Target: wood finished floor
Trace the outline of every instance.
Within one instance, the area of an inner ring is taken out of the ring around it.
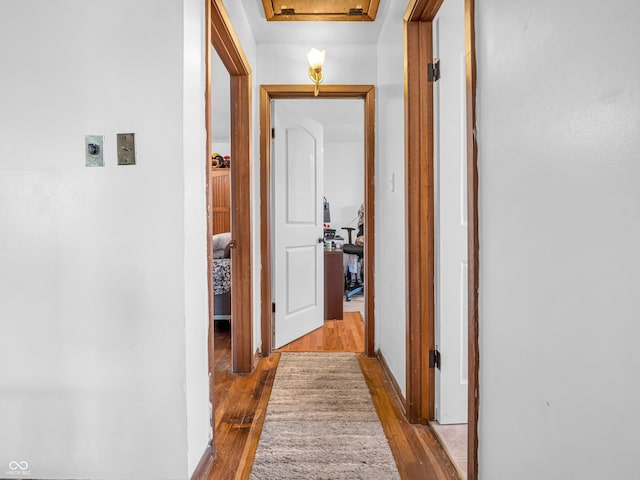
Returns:
[[[344,352],[354,352],[358,353],[364,351],[364,322],[360,312],[343,312],[343,319],[339,320],[325,320],[323,326],[300,338],[274,351],[279,352],[316,352],[321,351]]]
[[[261,359],[253,373],[241,375],[230,373],[230,344],[228,322],[217,321],[215,331],[215,434],[216,458],[207,480],[248,480],[259,439],[276,370],[281,354],[276,352],[270,357]],[[402,480],[443,480],[460,479],[455,468],[442,448],[430,426],[409,424],[403,416],[400,403],[394,393],[389,380],[378,359],[359,354],[358,359],[371,393],[372,400],[380,418],[401,476]],[[326,339],[331,345],[350,344],[351,340]],[[316,341],[307,340],[305,344],[316,345]],[[335,333],[342,329],[334,327],[330,330]],[[355,320],[352,328],[358,328]],[[325,337],[329,335],[328,330],[323,333]]]

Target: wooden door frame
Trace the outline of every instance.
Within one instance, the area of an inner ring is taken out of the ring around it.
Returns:
[[[260,206],[261,288],[261,309],[262,355],[269,356],[272,351],[272,331],[273,325],[272,302],[271,215],[272,209],[271,198],[272,168],[272,99],[295,99],[314,98],[314,85],[260,85]],[[364,249],[365,275],[365,353],[370,356],[374,355],[374,336],[375,330],[374,307],[375,236],[374,211],[374,185],[375,100],[375,87],[371,85],[322,85],[318,99],[337,99],[352,98],[364,100],[364,116],[365,200],[365,245]]]
[[[232,367],[235,372],[251,372],[253,365],[252,342],[252,255],[250,178],[251,172],[251,70],[225,8],[221,0],[205,0],[205,66],[206,70],[205,95],[206,160],[205,167],[207,210],[207,236],[208,310],[209,314],[208,339],[209,400],[212,406],[211,425],[212,433],[215,437],[214,376],[215,368],[214,351],[213,266],[211,210],[211,142],[212,138],[211,99],[211,59],[213,47],[230,75],[231,116],[231,156],[233,164],[230,175],[231,195],[231,234],[236,243],[232,251],[231,312],[233,324],[232,333]],[[215,439],[212,438],[192,476],[192,480],[202,480],[207,479],[215,457]]]
[[[232,248],[231,313],[233,325],[231,331],[232,355],[232,367],[234,372],[245,373],[252,371],[254,356],[252,352],[252,312],[253,308],[252,281],[251,186],[251,70],[224,6],[222,0],[205,0],[207,5],[206,62],[206,118],[207,166],[206,175],[208,206],[211,206],[210,178],[211,132],[211,56],[213,47],[230,75],[230,94],[231,100],[230,123],[230,141],[232,167],[230,173],[231,207],[231,233],[236,246]],[[209,299],[210,322],[209,329],[209,350],[210,372],[213,372],[213,269],[211,242],[211,211],[208,207],[208,217]]]
[[[416,423],[425,423],[434,418],[434,403],[435,371],[429,368],[428,352],[435,348],[434,246],[433,147],[434,136],[433,123],[433,84],[427,81],[427,65],[433,58],[432,22],[444,0],[410,0],[405,15],[405,183],[407,230],[407,300],[407,357],[406,410],[409,420]],[[474,14],[475,0],[465,0],[465,18],[467,143],[468,273],[468,480],[478,480],[478,396],[479,360],[478,337],[478,297],[479,275],[477,146],[475,139],[476,73]]]

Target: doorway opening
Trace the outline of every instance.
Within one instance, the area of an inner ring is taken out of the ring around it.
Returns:
[[[262,85],[260,92],[260,134],[261,168],[260,174],[261,184],[261,260],[262,264],[261,279],[261,301],[262,355],[269,356],[273,349],[273,303],[274,273],[272,256],[274,237],[273,225],[274,209],[272,196],[273,188],[273,145],[271,136],[273,125],[273,101],[280,99],[313,99],[314,88],[310,85]],[[328,99],[363,99],[364,137],[363,147],[364,155],[364,216],[363,221],[367,226],[364,232],[363,262],[366,267],[364,271],[364,352],[368,355],[374,354],[374,265],[374,164],[374,140],[375,88],[370,85],[325,85],[321,90],[317,100]],[[316,240],[324,241],[321,229],[317,234],[321,237]]]
[[[462,476],[466,479],[467,449],[468,349],[467,345],[468,289],[467,229],[466,134],[466,79],[464,13],[464,0],[444,0],[432,22],[432,36],[433,60],[438,66],[438,73],[432,75],[433,93],[433,110],[434,246],[434,334],[436,358],[447,361],[436,361],[434,392],[434,417],[430,424]]]
[[[405,135],[407,215],[413,222],[407,236],[407,276],[410,287],[407,293],[407,387],[406,410],[409,420],[415,423],[426,423],[439,419],[444,422],[467,420],[466,446],[467,460],[466,471],[468,480],[477,480],[478,422],[478,257],[477,146],[475,142],[475,77],[474,0],[415,0],[411,0],[405,13]],[[467,396],[457,405],[444,395],[445,388],[445,361],[456,370],[448,378],[454,378],[460,387],[467,387],[457,398]],[[450,28],[448,16],[452,7],[458,10],[456,32],[447,37]],[[461,414],[456,420],[454,416],[447,420],[443,410],[453,406]],[[455,349],[444,356],[439,355],[439,348]],[[455,250],[444,244],[452,240],[459,244]],[[448,78],[444,87],[445,57]],[[458,342],[457,349],[451,346],[451,338]],[[450,119],[455,109],[458,119]],[[453,182],[448,176],[458,177]]]
[[[273,101],[272,211],[272,262],[275,310],[272,337],[274,351],[335,351],[360,353],[364,351],[365,286],[364,239],[364,107],[362,99],[278,99]]]
[[[234,326],[231,336],[231,364],[234,372],[250,372],[253,366],[252,341],[252,272],[250,162],[251,130],[251,70],[224,6],[222,0],[205,0],[205,67],[206,75],[205,94],[206,150],[205,167],[207,210],[207,271],[209,310],[208,345],[209,401],[212,407],[211,424],[212,438],[191,478],[205,478],[212,466],[215,455],[215,397],[214,283],[212,197],[212,91],[212,50],[216,52],[229,77],[228,84],[230,95],[230,132],[229,145],[232,167],[229,174],[230,229],[232,244],[230,259],[231,273],[231,295],[230,316]]]
[[[236,326],[232,323],[231,306],[231,282],[232,278],[231,257],[231,181],[232,160],[231,153],[230,130],[231,125],[230,116],[231,95],[230,90],[230,76],[214,47],[210,55],[211,95],[211,152],[209,164],[210,207],[209,211],[213,260],[213,364],[211,368],[216,406],[216,415],[227,398],[234,375],[232,339]]]
[[[208,244],[210,299],[210,318],[213,318],[213,231],[214,219],[220,214],[215,223],[226,229],[223,218],[227,213],[212,211],[212,194],[214,177],[212,167],[213,134],[212,115],[212,48],[216,52],[228,75],[230,92],[229,113],[230,124],[229,133],[230,168],[226,180],[230,190],[229,195],[230,249],[231,279],[230,286],[230,314],[233,327],[231,335],[232,370],[239,373],[250,372],[253,365],[252,338],[252,282],[250,162],[251,128],[251,93],[250,68],[221,0],[207,1],[206,100],[207,162],[208,228]],[[210,363],[213,357],[213,326],[210,321]]]

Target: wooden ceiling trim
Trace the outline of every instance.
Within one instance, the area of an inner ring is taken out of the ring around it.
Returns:
[[[274,0],[262,0],[266,21],[351,21],[355,22],[364,21],[375,21],[379,6],[379,0]],[[352,13],[358,9],[362,10],[361,13]]]
[[[262,0],[263,7],[265,12],[265,14],[267,21],[270,21],[275,15],[275,13],[273,9],[273,5],[272,0]]]

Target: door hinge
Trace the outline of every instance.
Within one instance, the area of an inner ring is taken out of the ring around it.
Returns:
[[[275,302],[272,302],[272,313],[275,313],[276,311],[276,306]]]
[[[434,350],[430,350],[429,353],[429,368],[436,368],[440,369],[441,367],[441,359],[440,352],[436,349]]]
[[[348,15],[364,15],[363,8],[358,6],[358,7],[349,9]]]
[[[428,81],[430,82],[434,82],[440,79],[440,60],[437,60],[433,63],[429,63],[428,66]]]
[[[275,128],[272,128],[271,131],[271,138],[274,139],[275,137]]]

